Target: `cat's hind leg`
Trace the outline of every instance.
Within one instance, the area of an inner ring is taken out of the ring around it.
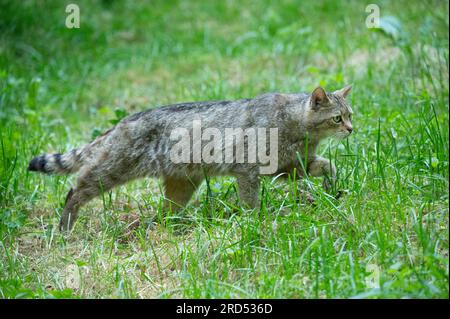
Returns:
[[[165,176],[163,181],[164,185],[165,205],[165,210],[174,212],[178,211],[184,207],[189,201],[193,194],[196,190],[201,182],[201,180],[197,178],[167,176],[166,176]]]
[[[78,212],[80,208],[92,199],[98,196],[103,192],[106,192],[116,186],[127,182],[140,176],[140,172],[132,168],[134,163],[122,157],[120,161],[104,159],[99,160],[92,166],[82,168],[79,176],[76,181],[75,187],[70,190],[66,198],[65,206],[61,217],[59,226],[61,231],[70,230],[73,226],[77,218]]]

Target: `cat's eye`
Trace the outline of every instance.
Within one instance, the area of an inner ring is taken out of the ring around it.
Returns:
[[[342,117],[340,115],[338,116],[333,117],[333,121],[336,123],[340,123],[342,121]]]

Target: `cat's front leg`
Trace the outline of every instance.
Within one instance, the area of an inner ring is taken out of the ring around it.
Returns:
[[[259,177],[256,173],[254,174],[251,173],[247,174],[241,174],[237,176],[237,181],[238,187],[239,197],[242,203],[246,206],[252,209],[257,207],[259,204],[259,194],[260,182]]]
[[[317,177],[320,176],[324,176],[323,186],[326,191],[330,191],[335,183],[336,179],[336,169],[333,163],[329,160],[325,158],[319,156],[315,156],[309,163],[308,168],[308,175]]]

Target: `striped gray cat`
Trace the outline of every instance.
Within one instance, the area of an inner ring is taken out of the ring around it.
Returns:
[[[78,177],[74,186],[68,193],[60,222],[60,230],[70,230],[74,223],[80,207],[104,191],[138,178],[149,177],[161,177],[164,185],[165,210],[177,210],[185,206],[201,182],[208,176],[236,176],[240,201],[245,207],[254,208],[258,206],[260,177],[264,175],[276,176],[281,174],[286,176],[296,171],[296,176],[302,176],[303,170],[298,158],[305,164],[307,174],[314,176],[325,176],[324,187],[328,189],[335,178],[335,167],[329,160],[316,155],[316,151],[319,141],[328,137],[346,138],[352,131],[352,110],[346,98],[352,87],[347,86],[342,89],[329,93],[319,86],[311,94],[301,93],[286,94],[276,93],[267,93],[251,99],[183,103],[146,110],[129,116],[90,143],[63,154],[49,154],[38,156],[31,161],[28,170],[51,174],[69,174],[78,172]],[[250,152],[256,141],[251,133],[258,128],[272,128],[276,134],[275,139],[257,136],[271,152],[269,160],[277,164],[270,170],[262,171],[261,166],[272,164],[257,158],[255,162],[248,160],[255,155]],[[204,140],[204,136],[196,134],[194,125],[196,121],[202,125],[200,132],[204,132],[208,129],[218,135],[208,140],[209,151],[216,151],[211,160],[202,159],[195,146]],[[184,139],[191,147],[183,156],[184,160],[174,160],[174,148],[179,147]],[[230,129],[241,130],[245,134],[237,134],[230,140],[219,137]],[[173,140],[174,132],[183,132],[178,140]],[[231,160],[224,160],[225,154],[232,154]]]

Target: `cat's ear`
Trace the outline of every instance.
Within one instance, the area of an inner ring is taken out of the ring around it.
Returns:
[[[322,106],[328,106],[330,103],[330,101],[326,94],[325,90],[321,87],[319,86],[312,92],[311,99],[311,106],[313,109],[317,109],[321,107]]]
[[[350,92],[352,88],[352,85],[348,85],[343,88],[334,92],[335,94],[343,96],[345,99],[347,96]]]

